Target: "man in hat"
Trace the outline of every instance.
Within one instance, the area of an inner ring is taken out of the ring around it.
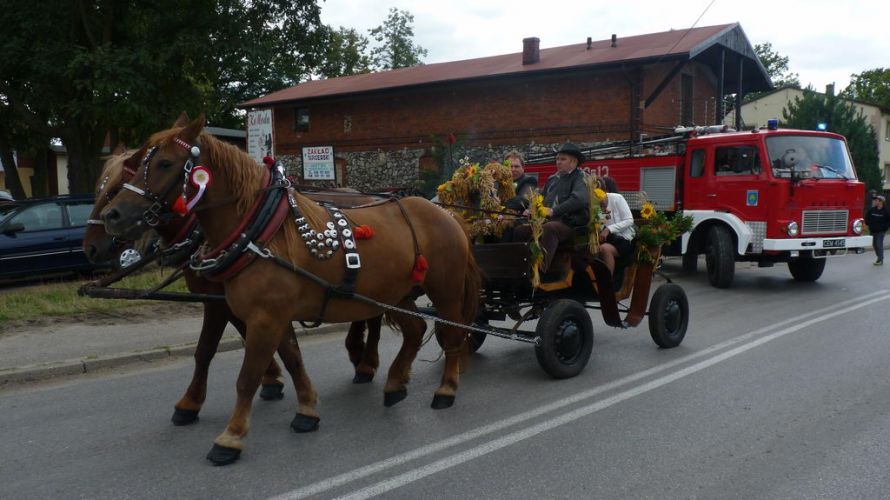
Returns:
[[[577,168],[584,160],[584,155],[574,143],[566,142],[556,154],[556,163],[557,173],[548,179],[542,191],[547,221],[544,225],[540,241],[544,256],[541,271],[546,272],[560,243],[568,243],[574,240],[574,227],[586,227],[589,222],[589,195],[583,172]],[[528,241],[531,237],[531,229],[529,225],[521,225],[514,229],[513,241]],[[524,215],[529,216],[529,210],[525,209]]]

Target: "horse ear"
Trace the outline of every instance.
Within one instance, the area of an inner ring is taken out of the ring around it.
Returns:
[[[126,158],[123,162],[124,167],[134,172],[139,168],[141,160],[145,155],[147,151],[147,145],[143,145],[137,150],[132,151],[132,154]]]
[[[175,128],[182,127],[186,126],[189,122],[189,118],[187,113],[184,110],[179,116],[176,121],[171,128]]]
[[[187,125],[179,134],[182,139],[189,143],[193,143],[197,138],[203,129],[205,124],[205,116],[202,112],[198,117]]]

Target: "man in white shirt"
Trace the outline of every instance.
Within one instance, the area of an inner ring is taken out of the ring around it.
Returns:
[[[634,251],[632,241],[635,234],[633,216],[629,206],[623,196],[616,192],[607,192],[606,196],[600,203],[601,209],[607,220],[599,235],[599,247],[598,256],[606,265],[612,274],[614,272],[616,259],[626,257]],[[614,183],[602,183],[606,186],[614,186]],[[612,189],[617,190],[617,186]]]

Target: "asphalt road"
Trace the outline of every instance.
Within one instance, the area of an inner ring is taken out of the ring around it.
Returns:
[[[703,275],[681,275],[677,261],[666,268],[689,295],[692,319],[686,340],[678,349],[657,350],[644,326],[624,331],[606,327],[593,311],[596,342],[590,365],[576,378],[558,381],[548,378],[537,364],[532,346],[490,337],[463,375],[455,407],[438,412],[428,408],[443,365],[432,345],[426,346],[416,364],[408,398],[393,408],[382,407],[382,374],[371,385],[354,385],[339,332],[300,339],[307,366],[320,395],[321,428],[313,434],[296,435],[288,426],[296,408],[292,389],[281,402],[256,401],[245,452],[235,465],[215,469],[204,458],[215,436],[223,430],[234,401],[234,381],[243,352],[222,353],[213,363],[208,400],[196,425],[175,428],[168,419],[192,372],[189,360],[170,360],[146,369],[113,372],[0,390],[0,497],[5,498],[304,498],[536,498],[885,498],[890,488],[886,465],[890,459],[890,280],[890,269],[871,267],[872,254],[832,259],[822,279],[813,285],[793,282],[783,264],[767,270],[740,266],[733,289],[714,290]],[[384,332],[382,361],[387,367],[399,345],[398,337]]]

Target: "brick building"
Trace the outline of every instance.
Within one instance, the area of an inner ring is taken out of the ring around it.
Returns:
[[[301,178],[302,147],[333,146],[338,184],[364,189],[416,183],[422,170],[439,173],[452,167],[454,158],[466,156],[481,162],[501,158],[505,151],[515,148],[530,154],[549,151],[568,139],[584,147],[608,140],[637,140],[643,135],[661,135],[678,125],[718,124],[723,119],[719,96],[771,88],[770,79],[738,23],[595,41],[541,50],[538,38],[523,39],[523,52],[307,82],[241,104],[246,109],[273,109],[274,154],[285,162],[290,172]],[[459,139],[455,146],[447,146],[448,133]]]

